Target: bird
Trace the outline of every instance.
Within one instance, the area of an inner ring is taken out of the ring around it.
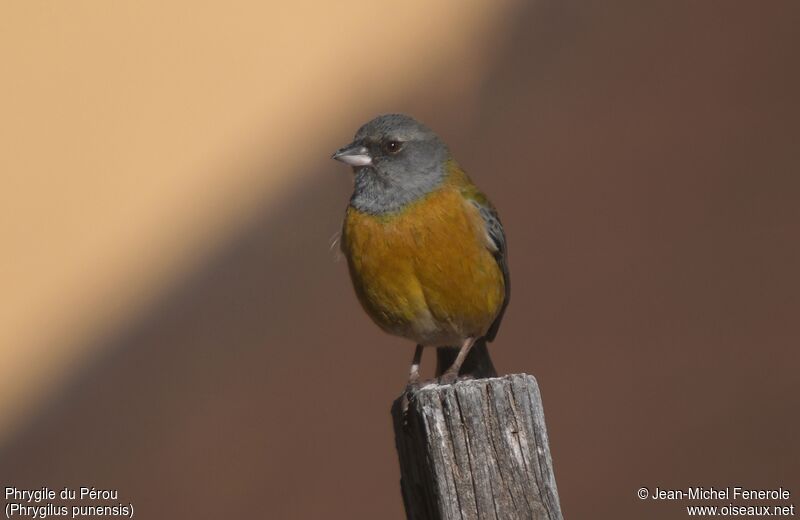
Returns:
[[[497,375],[486,344],[495,340],[510,298],[510,283],[506,238],[497,210],[458,164],[445,143],[436,133],[410,116],[402,114],[385,114],[374,118],[359,128],[352,142],[336,151],[331,158],[350,166],[354,175],[353,191],[346,209],[340,237],[340,245],[357,298],[369,317],[385,332],[412,340],[416,346],[409,373],[408,388],[418,387],[420,383],[420,366],[424,347],[435,347],[437,352],[436,376],[439,384],[451,384],[459,379],[493,377]]]

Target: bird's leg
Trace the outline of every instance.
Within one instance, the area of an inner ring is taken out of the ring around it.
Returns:
[[[419,386],[419,382],[420,376],[419,372],[422,354],[423,352],[423,345],[419,344],[416,347],[409,374],[408,385],[409,389],[415,389]]]
[[[439,379],[440,384],[452,384],[458,377],[461,366],[469,353],[477,338],[467,338],[463,343],[455,360],[451,366],[447,370]]]
[[[405,391],[402,396],[401,407],[404,414],[407,412],[410,396],[419,389],[419,383],[420,377],[419,370],[423,349],[423,345],[417,344],[409,373],[409,379]]]

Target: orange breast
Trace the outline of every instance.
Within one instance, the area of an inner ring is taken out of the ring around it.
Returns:
[[[360,302],[372,319],[387,332],[403,336],[426,345],[457,345],[466,337],[484,335],[503,304],[504,292],[503,275],[494,258],[487,248],[483,222],[476,208],[465,201],[457,188],[446,185],[397,214],[382,216],[369,215],[350,207],[345,218],[342,247],[348,261],[351,277]]]

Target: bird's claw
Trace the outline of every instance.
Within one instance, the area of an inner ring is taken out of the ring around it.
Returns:
[[[449,385],[455,383],[458,378],[458,374],[456,372],[452,372],[448,370],[443,374],[439,378],[438,383],[441,385]]]
[[[420,382],[418,377],[416,378],[410,378],[406,387],[402,395],[401,405],[401,409],[404,415],[407,411],[411,397],[420,389]]]

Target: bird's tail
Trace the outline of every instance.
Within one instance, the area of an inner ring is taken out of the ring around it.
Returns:
[[[467,376],[475,378],[485,378],[496,377],[497,373],[490,357],[485,338],[481,338],[476,341],[463,363],[458,376]],[[437,347],[437,358],[436,377],[441,376],[453,363],[458,355],[459,347]]]

